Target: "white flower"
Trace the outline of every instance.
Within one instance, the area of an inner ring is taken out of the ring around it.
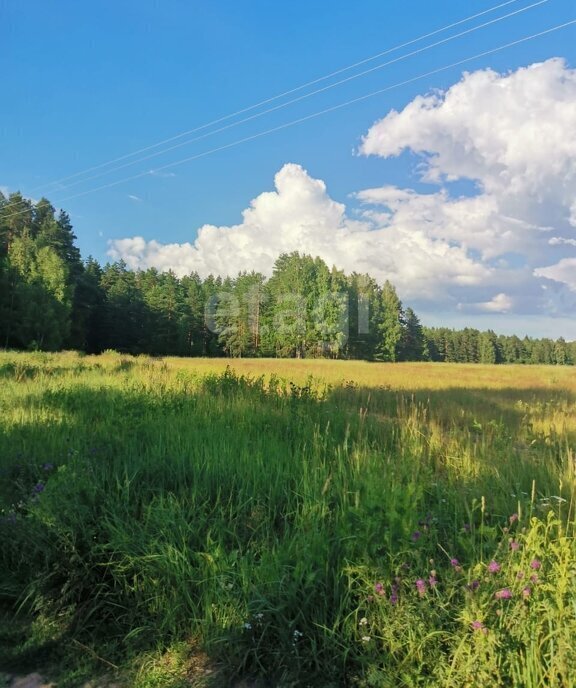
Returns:
[[[365,643],[369,642],[371,639],[371,637],[369,636],[362,636],[361,640]]]
[[[361,626],[364,626],[368,624],[368,621],[366,617],[362,617],[359,622],[360,627]]]

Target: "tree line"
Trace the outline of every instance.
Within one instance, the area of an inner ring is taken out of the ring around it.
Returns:
[[[179,278],[172,272],[160,272],[155,269],[132,271],[121,261],[101,265],[92,258],[82,260],[70,219],[64,211],[57,212],[46,198],[34,203],[15,192],[8,197],[0,193],[0,347],[30,350],[76,349],[95,354],[110,349],[133,354],[200,356],[328,357],[389,361],[423,361],[575,364],[576,342],[500,335],[471,329],[424,328],[413,310],[403,305],[390,281],[380,285],[369,274],[346,274],[320,259],[295,252],[278,257],[271,278],[256,272],[242,272],[232,279],[211,275],[203,279],[195,273]]]

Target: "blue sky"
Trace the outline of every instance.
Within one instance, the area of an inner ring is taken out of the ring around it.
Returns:
[[[572,79],[576,65],[576,25],[417,80],[342,109],[156,173],[115,185],[120,179],[168,165],[420,75],[576,18],[574,0],[552,0],[246,123],[115,172],[108,166],[57,184],[53,182],[169,138],[499,4],[485,0],[438,2],[270,2],[102,1],[95,3],[0,0],[0,67],[2,71],[0,122],[0,187],[38,198],[43,195],[70,212],[83,254],[98,258],[123,257],[133,266],[236,272],[239,268],[269,270],[276,251],[294,248],[317,252],[346,270],[369,267],[379,279],[391,277],[405,301],[415,306],[424,321],[576,338],[576,281],[571,278],[576,235],[566,200],[546,195],[538,209],[528,205],[535,192],[529,181],[531,156],[510,168],[514,178],[525,173],[527,181],[513,198],[494,187],[494,169],[502,164],[485,145],[480,125],[497,107],[488,100],[506,89],[498,122],[508,123],[507,141],[515,137],[514,102],[527,101],[526,116],[544,131],[564,129],[562,144],[552,137],[548,145],[562,148],[565,167],[540,180],[542,188],[555,188],[554,173],[565,181],[576,165],[576,153],[570,148],[573,96]],[[533,4],[525,0],[512,2],[495,11],[341,75],[345,77]],[[447,91],[461,81],[463,71],[478,73],[489,68],[503,76],[488,86],[472,78],[452,99],[428,105],[426,112],[404,111],[418,96]],[[449,129],[477,137],[474,154],[492,160],[481,168],[458,167],[450,157],[465,139],[452,142],[451,152],[442,147]],[[515,80],[504,77],[555,57],[565,59],[562,67],[537,70]],[[507,152],[534,147],[534,167],[539,166],[538,136],[510,142]],[[530,230],[510,240],[510,212]],[[482,209],[455,201],[481,193]],[[528,96],[541,86],[550,106],[539,104]],[[480,242],[481,222],[501,227]],[[446,229],[453,222],[469,228],[474,237]],[[422,225],[436,228],[410,248]],[[430,126],[430,147],[414,133]],[[397,122],[386,118],[392,109],[402,113]],[[536,244],[545,231],[545,251]],[[390,136],[398,137],[399,150],[390,143]],[[453,106],[467,97],[468,107]]]

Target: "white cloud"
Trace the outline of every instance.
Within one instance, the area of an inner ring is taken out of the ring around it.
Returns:
[[[131,200],[135,202],[141,202],[144,200],[140,197],[129,193],[127,197]]]
[[[163,244],[138,237],[110,241],[109,254],[114,259],[123,258],[130,267],[173,269],[178,275],[196,271],[203,275],[209,274],[232,275],[243,269],[255,269],[270,275],[275,260],[282,253],[296,250],[322,256],[327,262],[349,270],[366,271],[381,280],[390,279],[408,296],[442,294],[449,284],[470,285],[479,284],[489,275],[490,269],[469,258],[462,247],[450,245],[448,241],[427,236],[424,231],[406,231],[400,227],[384,226],[374,222],[367,213],[360,222],[348,216],[344,205],[330,199],[323,181],[312,178],[300,165],[286,164],[275,176],[276,191],[261,193],[243,213],[243,223],[230,227],[202,226],[194,244]]]
[[[536,276],[541,277],[564,284],[572,291],[576,291],[576,257],[570,258],[563,258],[556,264],[546,267],[537,268],[534,272]]]
[[[548,240],[549,245],[565,245],[576,246],[576,239],[572,239],[560,237],[553,237]]]
[[[130,267],[172,269],[179,273],[235,275],[239,270],[254,269],[269,274],[278,254],[295,250],[321,256],[325,261],[348,271],[368,272],[379,280],[391,279],[403,297],[418,306],[462,312],[566,315],[576,311],[575,299],[567,292],[576,289],[576,259],[570,256],[576,242],[576,108],[576,73],[558,58],[502,75],[487,69],[467,74],[446,92],[417,97],[400,112],[393,111],[372,126],[362,140],[361,153],[389,158],[408,150],[419,157],[422,180],[439,185],[428,194],[387,185],[358,192],[355,196],[361,207],[356,217],[328,195],[324,182],[313,178],[299,165],[287,164],[275,175],[275,190],[259,194],[243,213],[242,222],[232,226],[203,225],[193,243],[163,244],[138,237],[110,241],[109,256],[124,259]],[[475,196],[454,195],[451,182],[464,179],[475,183]]]
[[[576,131],[576,70],[569,69],[563,60],[556,58],[503,75],[487,69],[467,74],[446,92],[417,97],[400,112],[393,111],[371,127],[362,141],[361,153],[389,158],[408,150],[420,158],[419,168],[423,181],[441,184],[441,192],[426,195],[401,192],[402,202],[393,207],[373,190],[359,195],[366,200],[386,203],[392,212],[391,223],[427,222],[427,235],[443,238],[479,255],[480,263],[494,267],[484,286],[503,287],[514,277],[516,284],[507,284],[506,294],[515,289],[516,297],[508,307],[535,312],[550,307],[549,297],[543,297],[539,277],[547,277],[571,288],[576,280],[568,274],[573,259],[565,257],[549,268],[538,268],[542,263],[558,261],[560,251],[568,251],[575,246],[576,211],[576,137],[571,132]],[[450,182],[463,179],[473,181],[478,191],[474,197],[451,197]],[[469,299],[468,306],[496,311],[500,305],[491,301],[475,302]],[[564,307],[573,310],[573,299],[564,299]],[[384,195],[389,198],[394,195],[388,186]]]
[[[514,302],[510,296],[502,292],[497,294],[491,299],[488,301],[469,304],[467,306],[464,304],[458,304],[459,310],[475,310],[490,313],[507,313],[512,309]]]
[[[571,203],[576,175],[576,137],[569,134],[576,128],[576,72],[567,68],[563,60],[555,58],[503,76],[489,69],[467,74],[445,93],[415,98],[401,113],[393,111],[371,128],[363,140],[361,150],[366,155],[395,156],[408,149],[425,157],[424,178],[435,181],[466,178],[476,180],[486,192],[509,196],[531,192],[539,202],[550,196]]]

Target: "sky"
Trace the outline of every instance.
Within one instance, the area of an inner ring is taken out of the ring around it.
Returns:
[[[269,275],[279,254],[295,250],[320,256],[330,265],[392,281],[405,305],[413,306],[424,324],[493,329],[498,332],[576,339],[576,23],[534,36],[576,19],[576,0],[498,0],[384,2],[377,0],[319,2],[123,0],[82,3],[70,0],[0,0],[0,191],[18,191],[35,200],[43,196],[70,214],[82,253],[103,262],[122,259],[131,267],[229,275],[253,269]]]

